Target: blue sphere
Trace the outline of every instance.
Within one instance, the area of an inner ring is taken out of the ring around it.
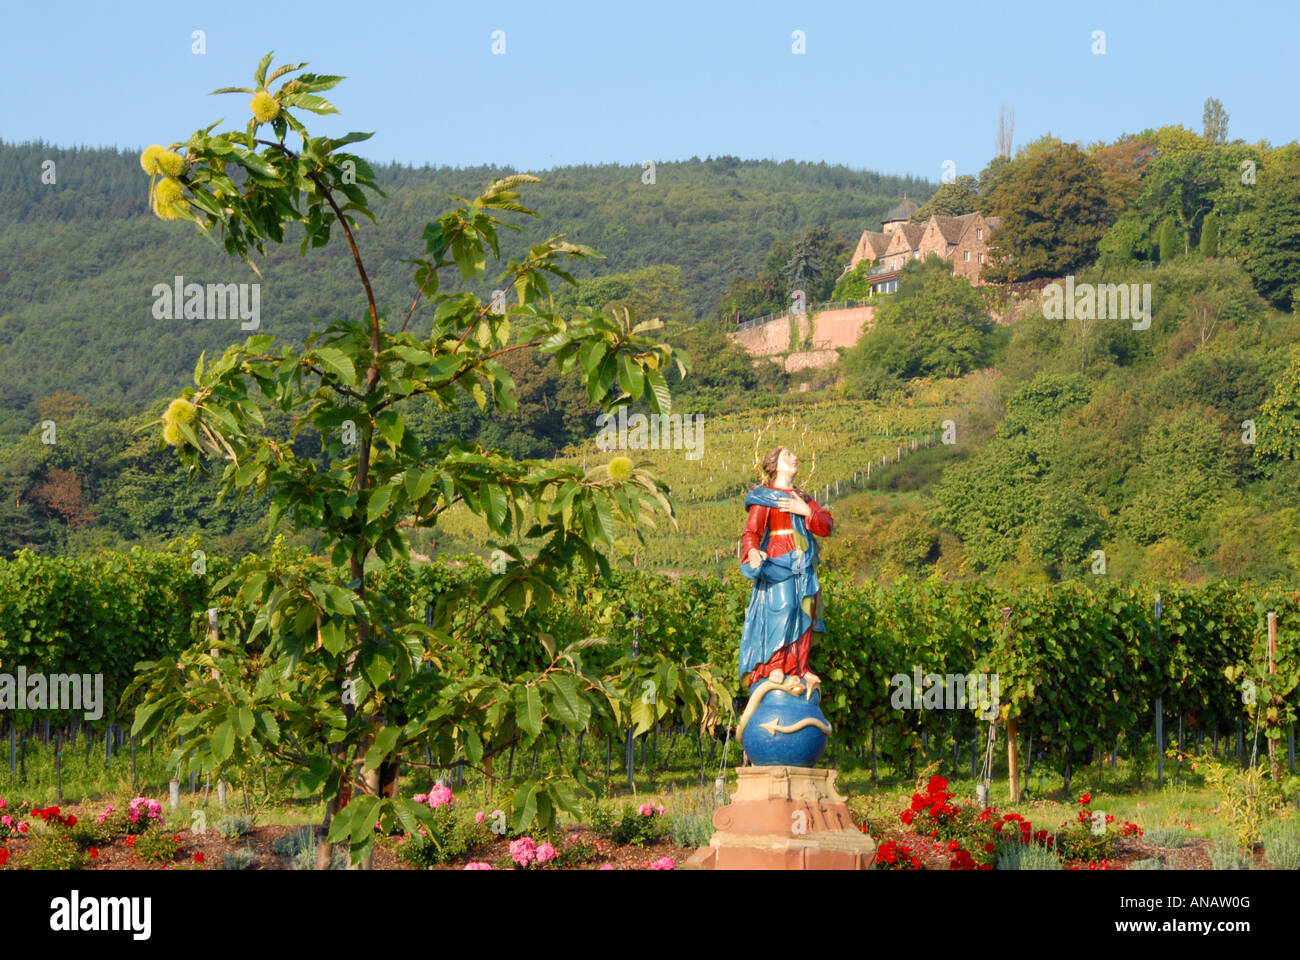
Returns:
[[[760,766],[788,766],[811,767],[824,755],[828,738],[823,729],[815,724],[810,723],[793,732],[783,732],[773,727],[790,728],[809,718],[826,723],[820,708],[820,690],[816,690],[809,700],[803,694],[796,696],[781,690],[769,691],[749,719],[742,736],[742,744],[751,763]]]

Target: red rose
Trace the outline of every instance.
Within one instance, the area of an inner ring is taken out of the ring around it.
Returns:
[[[205,862],[204,854],[201,852],[197,852],[199,853],[195,853],[193,858],[194,862],[201,864]]]

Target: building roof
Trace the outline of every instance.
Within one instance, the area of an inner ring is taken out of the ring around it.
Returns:
[[[919,209],[919,205],[904,196],[903,200],[887,212],[883,219],[883,223],[887,223],[908,220],[915,211]]]
[[[872,259],[879,259],[884,253],[889,245],[890,235],[881,232],[863,231],[857,250],[864,255],[870,252]]]
[[[955,244],[959,242],[961,236],[978,215],[973,213],[959,216],[944,216],[936,215],[932,218],[941,234],[948,243]]]
[[[904,223],[896,232],[902,234],[907,241],[912,250],[918,249],[926,228],[925,224]]]

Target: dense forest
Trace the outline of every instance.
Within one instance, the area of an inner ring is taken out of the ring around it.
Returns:
[[[97,403],[144,403],[185,383],[200,351],[217,352],[246,334],[236,320],[167,320],[154,317],[152,288],[182,275],[187,283],[254,283],[260,279],[242,263],[230,263],[219,245],[195,233],[171,229],[151,214],[137,152],[0,144],[0,436],[27,431],[42,397],[61,392],[74,393]],[[508,259],[555,232],[593,248],[605,258],[577,268],[576,277],[615,274],[662,264],[679,267],[681,298],[687,317],[711,315],[734,276],[756,272],[773,243],[819,226],[848,243],[906,193],[926,197],[935,185],[821,164],[741,160],[723,157],[656,165],[652,184],[642,167],[588,166],[545,170],[528,198],[540,216],[502,237],[502,256]],[[386,196],[372,201],[376,224],[362,221],[359,234],[379,301],[394,312],[405,310],[413,295],[407,258],[417,255],[423,225],[453,204],[452,196],[475,196],[494,179],[516,171],[501,168],[413,168],[391,165],[374,168]],[[312,319],[363,309],[345,249],[299,253],[297,243],[285,243],[261,263],[259,331],[299,341],[310,331]],[[42,183],[43,162],[53,160],[55,184]]]

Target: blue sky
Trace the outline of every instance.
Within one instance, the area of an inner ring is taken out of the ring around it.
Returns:
[[[1230,114],[1230,137],[1286,143],[1300,132],[1300,58],[1295,57],[1300,5],[1293,2],[953,3],[878,4],[874,3],[608,3],[353,3],[226,3],[204,6],[44,2],[6,11],[0,45],[9,83],[0,104],[0,139],[137,148],[181,138],[221,117],[241,126],[248,116],[246,95],[204,96],[221,85],[249,85],[258,57],[274,48],[277,63],[311,61],[311,69],[350,78],[329,94],[343,114],[308,124],[316,132],[377,131],[361,152],[375,160],[454,165],[493,163],[533,170],[578,163],[663,161],[715,154],[828,162],[937,180],[950,160],[958,173],[977,173],[994,152],[999,104],[1015,107],[1017,147],[1046,133],[1086,143],[1172,122],[1200,129],[1203,100],[1217,95]],[[191,32],[205,30],[206,54],[193,54]],[[505,32],[505,55],[491,53],[495,30]],[[1105,31],[1105,54],[1092,53],[1095,30]],[[804,32],[806,54],[792,53],[795,30]]]

